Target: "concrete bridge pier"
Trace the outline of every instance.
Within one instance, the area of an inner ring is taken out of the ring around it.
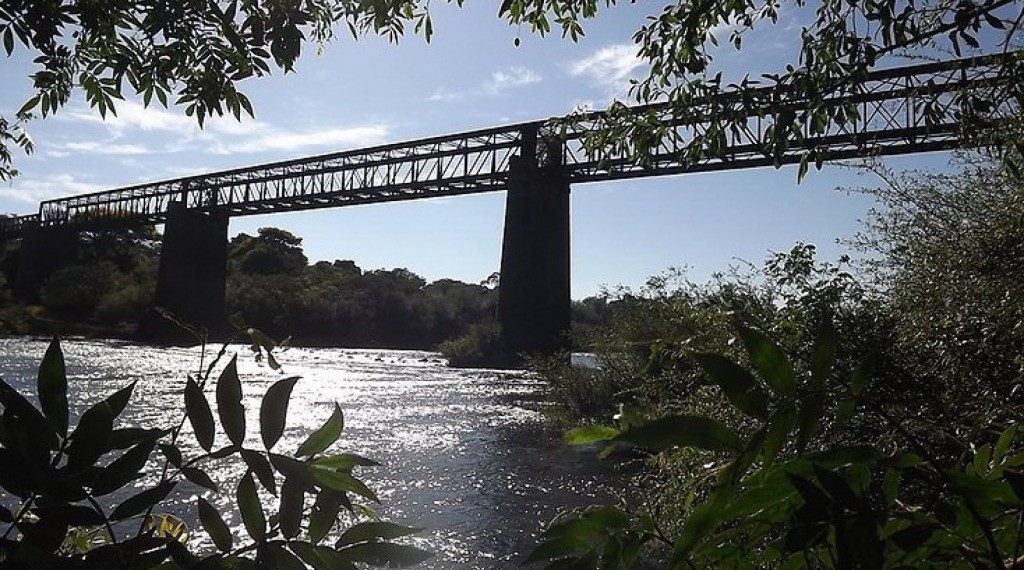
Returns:
[[[499,319],[506,348],[516,354],[550,355],[569,348],[568,335],[571,329],[570,269],[570,179],[559,162],[551,159],[559,153],[547,153],[549,163],[538,165],[535,135],[524,143],[523,157],[513,157],[507,191],[499,292]]]
[[[14,292],[20,299],[34,303],[41,301],[41,290],[47,278],[56,271],[74,262],[78,254],[78,232],[63,226],[35,226],[24,228],[18,258],[17,272],[13,285]]]
[[[153,300],[153,306],[168,311],[181,321],[199,330],[207,330],[213,339],[223,336],[228,330],[225,312],[226,268],[229,218],[225,213],[188,210],[182,202],[173,202],[169,206],[165,223],[156,287]],[[139,336],[147,340],[177,343],[190,343],[196,340],[182,329],[153,311],[140,325]]]

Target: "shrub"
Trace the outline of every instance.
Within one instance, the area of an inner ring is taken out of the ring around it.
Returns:
[[[438,346],[438,350],[447,359],[450,366],[469,368],[516,368],[522,366],[522,359],[509,351],[504,342],[501,333],[500,325],[493,322],[471,325],[467,333],[453,340],[443,342]]]
[[[639,562],[645,545],[661,544],[668,552],[665,561],[671,568],[772,567],[852,568],[915,567],[1018,568],[1024,561],[1020,557],[1024,511],[1024,459],[1014,426],[994,426],[990,436],[963,443],[961,456],[952,462],[871,399],[874,385],[863,367],[849,377],[835,372],[838,338],[828,326],[816,337],[809,362],[799,365],[768,337],[751,329],[739,330],[751,365],[749,369],[720,354],[682,350],[667,355],[662,359],[697,364],[704,378],[746,422],[699,414],[674,414],[648,419],[634,412],[621,414],[616,426],[586,426],[568,432],[567,441],[578,444],[600,442],[644,448],[657,457],[673,457],[685,452],[699,458],[704,468],[687,482],[690,490],[679,520],[666,520],[665,514],[639,515],[613,507],[591,508],[559,520],[545,531],[542,543],[527,560],[552,564],[548,567],[601,568],[631,568]],[[871,438],[839,443],[835,435],[858,415],[892,433],[889,442]]]
[[[343,421],[340,407],[289,456],[273,450],[284,430],[291,390],[299,378],[293,376],[274,383],[263,396],[259,416],[263,449],[245,447],[245,413],[235,357],[221,367],[227,344],[198,377],[188,377],[183,396],[184,415],[174,428],[115,427],[117,419],[130,403],[134,382],[84,411],[76,426],[70,426],[66,374],[59,341],[53,340],[38,370],[38,408],[4,381],[0,381],[0,487],[5,498],[17,497],[18,504],[0,504],[0,566],[7,568],[307,568],[352,568],[359,564],[405,566],[417,564],[430,555],[416,548],[390,541],[418,530],[376,520],[361,520],[367,510],[358,501],[378,498],[352,471],[378,463],[351,453],[326,453],[342,433]],[[217,550],[192,552],[186,544],[187,525],[160,511],[164,502],[185,480],[216,493],[221,491],[206,471],[214,460],[243,462],[247,470],[234,486],[229,508],[237,509],[248,538],[237,542],[213,500],[198,498],[195,515]],[[179,440],[185,422],[190,422],[200,454],[187,457]],[[157,479],[153,486],[126,496],[152,461],[162,466],[150,475]],[[217,419],[230,444],[214,449],[216,422],[206,392],[212,387],[215,393]],[[259,350],[271,348],[265,337],[257,334],[252,337]],[[275,498],[268,502],[261,500],[259,486]],[[215,383],[209,381],[217,367],[221,369]]]

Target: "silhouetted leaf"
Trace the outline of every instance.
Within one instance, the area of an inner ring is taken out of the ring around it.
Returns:
[[[264,551],[264,557],[269,568],[277,570],[307,570],[307,566],[297,557],[285,548],[284,543],[280,542],[270,542]]]
[[[749,353],[751,362],[763,379],[777,395],[790,397],[795,394],[796,384],[794,373],[789,361],[782,350],[764,334],[753,329],[741,328],[740,335]]]
[[[917,524],[896,532],[889,536],[888,540],[893,543],[896,547],[904,551],[914,551],[926,542],[934,532],[935,528],[930,525],[921,525]]]
[[[346,471],[337,471],[329,469],[318,468],[314,466],[311,471],[315,480],[323,486],[339,491],[351,492],[357,494],[375,502],[380,502],[375,493],[370,489],[361,481]]]
[[[16,390],[0,378],[0,404],[3,408],[3,416],[16,423],[20,428],[19,430],[31,444],[31,450],[40,455],[44,461],[48,456],[45,451],[49,449],[55,450],[59,448],[59,440],[57,436],[49,426],[43,414]],[[9,428],[14,429],[14,424],[10,424]]]
[[[287,478],[295,478],[297,482],[302,483],[307,491],[312,491],[316,483],[313,477],[311,465],[293,458],[278,454],[270,453],[269,458],[271,463],[276,470]]]
[[[803,452],[819,430],[823,413],[823,405],[824,403],[822,394],[810,394],[803,399],[798,412],[799,426],[797,437],[797,452]]]
[[[176,445],[160,443],[159,446],[161,453],[166,457],[170,464],[178,468],[182,467],[183,459],[181,452]]]
[[[683,529],[674,544],[673,553],[673,564],[686,559],[693,548],[706,538],[718,525],[721,519],[725,501],[722,494],[716,493],[707,501],[696,506],[683,524]]]
[[[629,443],[656,451],[663,450],[674,446],[691,447],[715,451],[740,451],[743,447],[742,441],[731,429],[712,419],[697,416],[680,415],[669,416],[648,422],[638,427],[621,433],[615,440]]]
[[[371,521],[354,525],[342,534],[336,544],[336,549],[344,546],[366,541],[388,540],[422,532],[422,528],[407,527],[384,521]]]
[[[261,485],[269,491],[272,495],[277,495],[276,482],[273,469],[267,458],[263,454],[256,451],[242,449],[241,454],[244,461],[259,481]]]
[[[274,383],[266,392],[261,402],[260,415],[261,436],[265,447],[268,451],[278,442],[284,431],[287,409],[293,387],[299,377],[290,377]]]
[[[106,520],[102,513],[98,512],[91,506],[61,504],[60,503],[51,505],[34,507],[32,512],[41,518],[51,518],[60,520],[63,523],[72,526],[93,526],[103,524]]]
[[[251,471],[247,471],[239,482],[236,493],[236,500],[242,520],[248,534],[257,542],[263,542],[266,532],[266,522]]]
[[[221,517],[217,509],[204,499],[199,497],[198,512],[201,523],[206,531],[210,536],[217,548],[222,552],[228,552],[232,549],[233,541],[231,531]]]
[[[826,379],[832,369],[839,340],[838,336],[830,319],[823,322],[816,335],[813,347],[811,385],[812,389],[819,391],[824,389]]]
[[[349,470],[357,466],[379,466],[380,463],[365,457],[350,453],[341,453],[319,458],[312,461],[312,465],[334,469],[345,470]]]
[[[38,369],[37,382],[37,392],[42,410],[50,427],[54,432],[62,437],[66,436],[68,428],[68,415],[67,382],[64,360],[58,338],[54,337],[46,351],[43,360]]]
[[[115,508],[109,517],[111,521],[123,520],[141,513],[165,499],[175,486],[175,481],[167,481],[153,488],[148,489],[136,494],[123,501]]]
[[[197,485],[214,491],[218,490],[217,484],[211,479],[207,473],[200,469],[193,467],[184,467],[181,471],[187,480]]]
[[[142,442],[131,448],[105,467],[97,470],[95,476],[95,483],[92,487],[92,496],[102,496],[122,488],[132,481],[142,476],[142,471],[153,449],[155,441],[149,440]]]
[[[1009,470],[1005,470],[1003,474],[1004,478],[1010,486],[1015,496],[1020,500],[1024,501],[1024,474],[1016,471]]]
[[[411,546],[381,542],[379,543],[363,543],[348,547],[338,552],[354,562],[361,562],[380,567],[401,568],[413,566],[419,564],[433,556],[430,552]]]
[[[245,413],[242,401],[242,391],[236,365],[237,356],[234,356],[222,372],[219,378],[216,388],[216,398],[218,415],[225,432],[232,443],[238,446],[243,444],[245,433]]]
[[[137,382],[133,381],[131,384],[117,391],[106,399],[113,417],[115,419],[123,412],[132,394]]]
[[[330,531],[336,522],[339,511],[341,507],[343,494],[329,489],[322,489],[317,495],[309,518],[308,529],[310,541],[315,544],[320,542]]]
[[[766,432],[763,450],[763,454],[766,461],[773,461],[778,454],[789,440],[789,436],[797,420],[797,416],[796,412],[791,405],[785,405],[779,409],[772,415]]]
[[[70,443],[67,448],[68,461],[66,468],[71,471],[78,471],[90,466],[101,456],[110,450],[108,442],[112,429],[114,415],[108,400],[103,400],[88,409],[81,417],[77,426],[70,436]]]
[[[329,419],[319,428],[312,433],[307,438],[299,447],[296,453],[297,457],[311,456],[324,450],[330,446],[340,437],[344,425],[343,414],[339,405],[335,403],[333,412]]]
[[[285,479],[281,489],[281,495],[279,513],[279,521],[281,532],[284,537],[289,539],[294,537],[299,533],[302,517],[302,512],[304,504],[304,489],[302,485],[297,483],[290,479]]]
[[[108,446],[113,450],[117,450],[126,449],[145,441],[151,441],[155,442],[164,436],[170,433],[171,429],[163,429],[119,428],[112,431],[108,440]]]
[[[202,390],[190,376],[185,385],[184,396],[186,414],[193,429],[197,442],[204,451],[211,451],[215,435],[215,426],[212,412],[205,395]]]
[[[762,420],[768,418],[768,401],[766,396],[759,386],[755,378],[746,370],[722,355],[711,353],[693,353],[692,357],[710,378],[718,385],[729,400],[742,412],[748,415]]]
[[[289,543],[289,548],[305,562],[316,570],[356,570],[356,565],[343,554],[329,547],[311,545],[306,543],[298,542]]]

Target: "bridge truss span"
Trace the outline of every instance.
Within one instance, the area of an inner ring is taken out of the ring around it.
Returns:
[[[226,171],[42,202],[39,218],[43,225],[82,224],[108,224],[117,220],[164,223],[171,202],[182,202],[188,210],[222,210],[234,216],[330,207],[499,190],[504,188],[511,157],[519,153],[521,130],[518,125],[343,152]]]
[[[999,119],[1019,111],[1024,93],[1019,68],[1006,65],[1015,62],[1020,65],[1020,54],[1014,53],[939,62],[873,71],[851,92],[831,92],[813,98],[782,86],[762,87],[748,92],[741,99],[736,92],[726,92],[694,103],[683,113],[664,104],[630,109],[626,112],[647,114],[648,120],[667,127],[646,159],[638,161],[620,148],[588,150],[584,140],[610,119],[604,112],[565,122],[563,163],[570,165],[573,181],[597,181],[698,172],[726,170],[872,156],[882,156],[948,150],[962,146],[967,137],[961,131],[964,115],[970,112],[975,119]],[[785,131],[787,145],[770,151],[767,146],[779,124],[798,125]],[[713,143],[698,156],[687,157],[688,146],[698,134]],[[993,107],[978,111],[969,107],[978,102]],[[852,119],[848,122],[832,121],[839,113]],[[713,123],[706,117],[723,117]],[[815,120],[816,114],[827,120]]]
[[[564,120],[537,121],[341,152],[181,178],[42,202],[38,215],[0,219],[0,235],[19,235],[25,226],[106,226],[133,223],[163,223],[173,202],[188,209],[236,216],[506,190],[515,157],[523,157],[526,163],[559,168],[574,183],[755,167],[876,155],[891,155],[951,149],[965,142],[960,127],[966,108],[979,100],[996,102],[988,114],[998,116],[1020,111],[1022,77],[1019,52],[873,71],[853,89],[843,87],[811,96],[787,86],[767,86],[744,92],[726,91],[695,102],[683,109],[658,104],[579,116]],[[640,120],[626,130],[627,136],[587,148],[588,140],[618,114],[651,121],[647,131]],[[631,136],[654,138],[653,150],[639,162],[630,152]],[[687,154],[695,137],[706,143],[699,154]],[[771,150],[769,142],[782,138],[788,142]],[[840,114],[851,121],[832,121]],[[787,124],[785,133],[775,131]]]

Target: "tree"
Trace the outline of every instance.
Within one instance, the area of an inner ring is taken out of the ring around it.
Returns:
[[[868,71],[901,57],[1007,51],[1014,47],[1024,16],[1016,0],[822,0],[815,8],[805,0],[784,2],[744,0],[673,0],[633,36],[640,56],[649,63],[649,75],[633,85],[631,96],[637,103],[667,101],[666,111],[634,116],[619,102],[598,124],[605,128],[588,139],[590,150],[608,149],[642,162],[658,139],[671,134],[663,120],[702,121],[708,127],[692,134],[681,153],[688,161],[720,152],[722,134],[746,125],[746,113],[771,103],[755,90],[763,84],[784,86],[782,103],[789,99],[812,102],[805,112],[764,116],[772,136],[762,151],[771,156],[799,135],[804,124],[847,126],[859,119],[842,106],[827,105],[824,96],[856,94]],[[433,33],[428,0],[404,0],[400,2],[335,2],[324,0],[284,3],[231,0],[197,3],[148,1],[106,3],[10,0],[0,4],[0,38],[7,55],[25,48],[40,69],[31,76],[36,93],[12,117],[0,117],[0,179],[13,175],[10,146],[31,150],[31,141],[22,128],[35,112],[45,117],[65,104],[75,89],[103,116],[116,112],[116,102],[127,94],[141,97],[144,104],[178,105],[201,125],[210,115],[253,113],[250,101],[239,89],[240,81],[268,74],[273,66],[290,71],[306,40],[322,46],[333,37],[335,26],[345,26],[354,37],[375,33],[396,41],[410,28],[429,41]],[[781,16],[791,14],[806,19],[796,53],[783,72],[760,80],[743,77],[731,82],[709,71],[718,42],[716,29],[727,28],[729,44],[738,50],[754,26],[779,23]],[[562,35],[574,41],[584,34],[583,22],[599,13],[599,0],[503,0],[497,17],[542,35],[559,26]],[[1010,84],[1008,91],[985,99],[969,94],[958,95],[965,120],[975,127],[988,124],[987,111],[1017,106],[1024,97],[1021,86]],[[729,106],[708,103],[710,97],[727,89],[742,91]],[[1005,61],[1004,73],[1017,76],[1022,63],[1018,56]]]

